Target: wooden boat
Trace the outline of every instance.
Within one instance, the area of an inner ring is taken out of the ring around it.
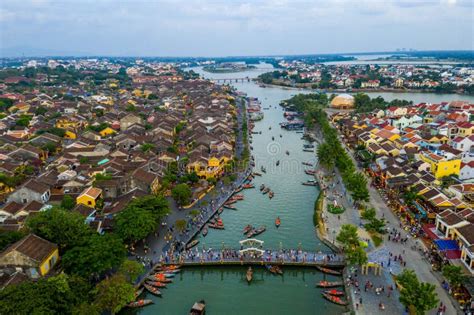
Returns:
[[[344,284],[340,281],[328,282],[330,281],[321,280],[323,281],[319,281],[316,285],[317,287],[328,288],[335,287],[339,287],[343,285]]]
[[[189,315],[205,315],[205,309],[206,305],[204,300],[202,300],[198,302],[195,302],[190,311]]]
[[[290,153],[287,149],[285,153],[287,154],[285,155],[290,155]]]
[[[147,291],[156,296],[160,296],[162,295],[160,291],[156,288],[150,285],[146,284],[144,284],[144,288],[145,287]]]
[[[270,192],[270,188],[268,187],[266,187],[262,192],[264,194],[268,194],[266,193]]]
[[[232,199],[232,198],[228,200],[223,204],[227,205],[230,205],[235,203],[239,200]]]
[[[281,165],[280,164],[280,160],[277,160],[276,165],[277,166]]]
[[[266,185],[262,184],[259,189],[261,190],[259,191],[263,191],[265,188],[265,186]]]
[[[282,138],[282,134],[278,135],[281,137],[279,138]]]
[[[249,267],[246,274],[246,278],[248,283],[250,283],[252,281],[253,275],[253,271],[251,267]]]
[[[153,280],[153,281],[157,281],[163,283],[171,283],[173,282],[172,279],[171,279],[164,277],[162,278],[158,278],[157,280]]]
[[[208,233],[208,228],[205,226],[202,231],[202,236],[205,237]]]
[[[344,306],[348,304],[349,303],[345,300],[342,300],[340,297],[331,295],[330,294],[322,293],[323,297],[330,301],[331,302],[339,305],[343,305]]]
[[[312,144],[305,144],[302,146],[306,149],[310,149],[314,148],[314,145]]]
[[[273,268],[275,272],[279,275],[283,275],[283,272],[279,266],[274,266]]]
[[[301,185],[312,186],[318,186],[318,183],[316,181],[312,180],[309,181],[301,183],[303,184]]]
[[[219,229],[224,229],[224,225],[222,219],[220,218],[214,223],[209,225],[210,228]]]
[[[314,170],[305,170],[305,173],[308,175],[315,175],[316,173],[316,171]]]
[[[250,189],[255,188],[255,185],[251,184],[246,184],[242,185],[242,188],[245,189]]]
[[[270,190],[269,193],[269,197],[271,200],[274,196],[274,192]]]
[[[236,200],[244,200],[244,195],[240,194],[237,194],[232,197],[232,198]]]
[[[163,279],[163,275],[165,279],[168,278],[174,278],[175,276],[175,274],[173,273],[158,273],[160,274],[156,274],[148,276],[146,279],[152,281],[160,281]]]
[[[309,162],[302,162],[303,165],[308,166],[313,166],[313,164]]]
[[[153,304],[153,301],[148,299],[142,299],[137,301],[129,303],[127,306],[131,308],[136,308],[145,306],[151,304]]]
[[[304,152],[314,152],[314,150],[312,149],[303,149]]]
[[[142,287],[135,291],[135,298],[139,297],[143,292],[144,288]]]
[[[242,187],[238,187],[234,192],[235,193],[237,193],[243,190],[243,188]]]
[[[260,226],[259,228],[255,229],[253,229],[247,233],[247,237],[249,238],[255,236],[256,236],[264,232],[265,230],[266,232],[266,227],[264,226]]]
[[[179,272],[182,265],[160,265],[162,266],[158,266],[154,269],[157,270],[165,270],[169,272],[170,271],[174,270],[178,270],[178,272]]]
[[[262,174],[258,172],[253,172],[252,174],[255,176],[262,176]]]
[[[332,290],[325,290],[324,293],[335,296],[344,296],[345,293],[342,291],[334,289],[330,289]]]
[[[223,207],[229,209],[236,210],[236,207],[228,204],[224,204]]]
[[[266,168],[262,166],[261,167],[261,171],[264,173],[266,173]]]
[[[186,245],[186,249],[188,250],[192,248],[197,245],[198,245],[199,241],[200,240],[194,240],[192,241]]]
[[[274,141],[274,136],[272,136],[272,141]]]
[[[275,226],[278,228],[280,226],[281,222],[280,218],[278,216],[275,221]]]
[[[327,268],[320,266],[316,266],[316,268],[322,272],[328,274],[337,275],[341,275],[343,274],[339,271]]]
[[[159,288],[166,288],[166,283],[158,281],[146,281],[146,285],[147,284],[154,287]]]
[[[221,214],[223,211],[224,210],[223,207],[220,207],[217,212],[219,213],[217,214]]]
[[[248,224],[250,225],[246,225],[248,226],[244,227],[243,232],[243,234],[245,234],[252,230],[253,229],[252,225]]]

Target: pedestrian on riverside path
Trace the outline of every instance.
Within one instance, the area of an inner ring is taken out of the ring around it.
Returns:
[[[363,304],[362,299],[362,297],[360,297],[359,300],[360,305],[362,305]]]

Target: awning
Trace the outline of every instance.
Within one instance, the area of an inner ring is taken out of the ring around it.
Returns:
[[[413,202],[413,203],[417,209],[420,213],[422,217],[426,217],[427,215],[426,211],[416,202]]]
[[[453,240],[447,240],[437,239],[439,240],[434,240],[434,242],[437,246],[439,250],[443,251],[458,250],[459,250],[459,248],[457,242]]]
[[[439,237],[433,231],[434,228],[435,230],[435,225],[431,224],[423,224],[422,227],[423,230],[430,239],[435,240],[439,239]]]

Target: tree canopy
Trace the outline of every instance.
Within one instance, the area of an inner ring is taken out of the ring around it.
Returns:
[[[62,251],[78,245],[82,245],[94,232],[85,223],[83,216],[75,212],[70,212],[58,207],[51,207],[53,208],[40,212],[34,216],[30,216],[27,221],[27,225],[33,233],[50,241],[58,245]]]
[[[401,274],[396,277],[397,282],[402,286],[400,293],[400,302],[418,315],[424,315],[428,311],[436,307],[439,301],[435,290],[436,286],[434,284],[419,282],[418,278],[413,270],[405,269]]]
[[[349,224],[344,224],[341,228],[339,233],[336,238],[338,242],[342,244],[345,255],[348,262],[353,265],[361,265],[367,263],[368,259],[367,254],[361,246],[361,242],[357,232],[357,226]]]
[[[443,267],[442,272],[443,276],[447,279],[449,283],[453,288],[457,288],[463,284],[468,280],[468,277],[464,274],[463,269],[461,266],[449,265],[447,265]]]
[[[72,274],[76,274],[86,278],[93,276],[99,276],[105,272],[117,267],[121,264],[126,254],[126,250],[125,247],[119,238],[112,234],[98,235],[100,234],[95,234],[82,245],[77,246],[69,250],[63,255],[62,262],[66,271]]]
[[[182,183],[177,185],[172,189],[172,195],[175,200],[178,204],[182,206],[183,205],[189,204],[192,193],[190,188],[186,183]]]
[[[95,291],[97,295],[95,302],[102,310],[107,310],[113,314],[117,313],[121,309],[129,303],[135,299],[134,293],[135,291],[133,285],[128,282],[124,276],[120,274],[117,274],[100,282],[97,286]]]

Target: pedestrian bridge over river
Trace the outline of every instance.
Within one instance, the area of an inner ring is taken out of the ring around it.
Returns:
[[[263,241],[253,239],[240,241],[241,249],[224,249],[219,250],[213,249],[203,249],[199,250],[197,247],[175,254],[168,254],[161,257],[160,262],[163,265],[179,264],[185,266],[214,266],[237,265],[283,265],[299,267],[322,267],[343,268],[345,264],[344,256],[340,254],[305,251],[298,249],[263,250]]]

